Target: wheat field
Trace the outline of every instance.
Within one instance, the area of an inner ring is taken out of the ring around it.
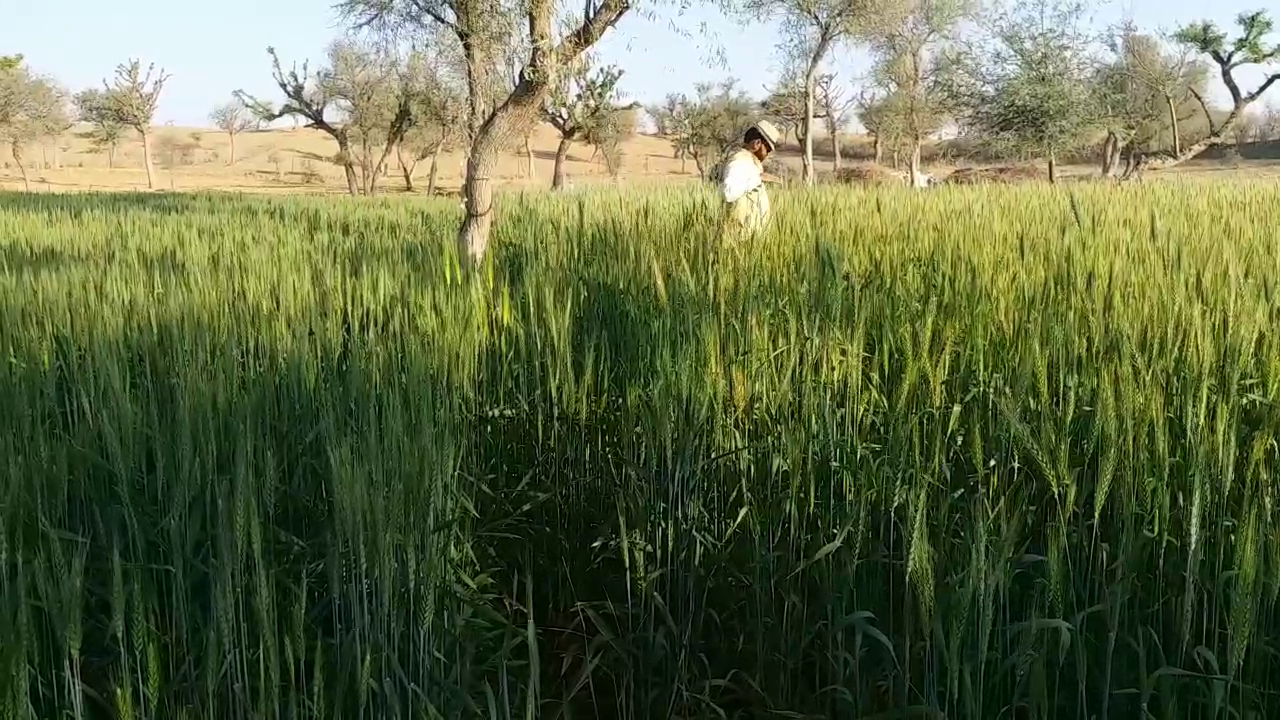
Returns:
[[[1182,181],[1148,185],[787,191],[778,196],[770,235],[747,247],[715,247],[713,197],[700,191],[513,196],[501,206],[492,256],[481,273],[460,275],[450,252],[458,210],[453,201],[133,195],[0,195],[0,718],[1271,718],[1280,712],[1276,601],[1280,588],[1280,536],[1275,531],[1280,393],[1279,266],[1273,185]]]

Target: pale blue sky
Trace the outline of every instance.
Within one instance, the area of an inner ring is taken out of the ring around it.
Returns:
[[[208,112],[238,88],[273,99],[279,96],[270,79],[266,46],[275,45],[283,61],[321,60],[326,43],[342,31],[332,11],[332,0],[227,0],[186,5],[158,0],[0,0],[0,54],[23,53],[34,70],[53,75],[71,90],[100,85],[118,63],[132,56],[163,66],[172,76],[162,98],[156,121],[188,125],[205,125]],[[667,92],[692,89],[694,82],[736,76],[755,95],[777,70],[776,33],[768,26],[743,29],[706,5],[698,5],[676,18],[673,3],[645,5],[659,17],[628,16],[599,46],[602,58],[626,67],[623,88],[630,98],[646,102],[660,100]],[[1128,14],[1144,28],[1168,28],[1205,17],[1228,26],[1239,11],[1269,5],[1271,0],[1115,0],[1098,11],[1102,23]],[[864,68],[856,52],[840,51],[834,67],[849,79]],[[711,48],[722,48],[728,61],[724,67],[708,65]],[[686,40],[670,26],[676,26],[693,37]],[[1252,72],[1245,78],[1256,79],[1262,73]]]

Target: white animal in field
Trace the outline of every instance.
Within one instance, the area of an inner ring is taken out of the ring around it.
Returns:
[[[937,184],[938,180],[928,173],[918,172],[908,178],[914,188],[926,188]]]

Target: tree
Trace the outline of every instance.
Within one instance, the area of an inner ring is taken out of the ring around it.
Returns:
[[[765,87],[767,95],[761,103],[761,111],[766,117],[775,122],[782,134],[782,142],[793,132],[796,140],[803,148],[808,129],[805,125],[805,90],[801,74],[788,67],[772,85]],[[820,103],[816,102],[816,88],[813,120],[824,119]]]
[[[681,173],[686,171],[685,161],[693,156],[692,149],[692,136],[691,117],[694,109],[688,97],[682,93],[671,93],[666,96],[662,105],[652,106],[647,109],[648,114],[654,119],[658,134],[671,142],[673,149],[673,158],[681,160]]]
[[[760,113],[758,105],[731,78],[719,83],[700,83],[695,85],[695,97],[680,96],[681,118],[685,134],[680,140],[693,160],[701,177],[711,177],[728,151],[741,142],[745,130],[756,121]]]
[[[815,180],[812,128],[815,117],[815,97],[817,82],[822,64],[835,44],[852,34],[866,20],[874,4],[869,0],[746,0],[744,8],[747,15],[758,20],[778,19],[782,24],[784,51],[802,68],[803,111],[799,126],[803,134],[803,161],[802,180],[811,186]]]
[[[606,161],[611,163],[609,146],[613,144],[612,140],[622,128],[618,116],[635,105],[621,106],[617,105],[618,87],[623,71],[614,65],[595,67],[589,54],[584,54],[571,66],[559,86],[552,90],[542,110],[542,118],[560,133],[553,174],[552,189],[558,190],[564,187],[564,164],[570,148],[575,141],[581,141],[605,150]]]
[[[440,154],[446,149],[462,141],[466,134],[463,125],[466,119],[465,89],[453,82],[446,66],[440,62],[440,56],[423,53],[413,59],[413,74],[416,88],[412,110],[413,122],[397,147],[397,156],[408,191],[414,192],[414,171],[419,162],[431,158],[427,194],[434,194],[436,190]]]
[[[473,265],[483,259],[489,243],[493,218],[493,171],[503,149],[531,131],[549,94],[559,84],[562,72],[635,7],[633,0],[601,0],[587,3],[582,18],[564,33],[556,33],[557,5],[551,0],[499,2],[495,0],[342,0],[340,6],[357,26],[422,33],[442,29],[454,35],[460,45],[468,91],[470,142],[463,190],[465,214],[457,235],[461,257]],[[527,51],[516,85],[500,99],[485,92],[495,85],[494,77],[501,74],[503,48],[510,48],[516,25],[521,27]]]
[[[170,76],[162,69],[157,73],[154,64],[149,65],[144,75],[139,60],[133,59],[117,66],[113,85],[103,80],[105,92],[102,98],[105,113],[118,125],[133,129],[141,137],[143,148],[143,160],[149,189],[155,189],[153,165],[151,151],[151,126],[163,88]]]
[[[163,167],[168,170],[172,170],[183,164],[189,164],[193,159],[194,152],[199,149],[199,144],[191,139],[171,134],[159,134],[155,141],[156,153]]]
[[[360,168],[361,188],[365,195],[376,195],[376,180],[384,173],[389,155],[399,144],[412,123],[412,111],[417,91],[410,76],[409,63],[392,51],[352,39],[345,39],[334,42],[329,51],[330,69],[322,81],[324,92],[334,99],[334,105],[351,142],[354,157],[346,159]]]
[[[607,116],[604,123],[599,126],[598,131],[589,134],[584,140],[593,147],[592,161],[599,157],[610,175],[616,177],[621,168],[622,148],[625,141],[635,136],[638,125],[638,114],[642,107],[637,101],[624,106],[620,106]]]
[[[1134,148],[1148,148],[1167,141],[1175,154],[1180,153],[1185,132],[1183,123],[1200,113],[1192,91],[1204,92],[1208,72],[1203,64],[1194,62],[1190,50],[1169,50],[1159,36],[1141,33],[1131,24],[1124,24],[1108,45],[1115,59],[1098,67],[1096,82],[1098,102],[1106,132],[1102,155],[1103,176],[1113,176],[1119,169],[1119,161],[1124,148],[1128,147],[1132,158]]]
[[[1263,110],[1260,115],[1258,124],[1259,132],[1259,141],[1280,141],[1280,106],[1269,106]]]
[[[82,136],[87,137],[97,152],[106,152],[109,168],[114,168],[115,155],[120,142],[123,138],[126,129],[115,116],[106,100],[106,93],[96,88],[89,88],[74,95],[72,99],[79,120],[90,124],[91,129]]]
[[[103,91],[95,88],[89,88],[74,95],[72,99],[77,118],[81,121],[90,124],[90,130],[82,135],[88,139],[96,152],[106,152],[109,168],[114,168],[115,154],[126,130],[111,111]]]
[[[338,146],[337,158],[344,171],[349,194],[355,197],[361,191],[352,158],[348,128],[330,117],[334,100],[325,90],[324,83],[329,70],[323,68],[313,74],[309,68],[309,61],[303,62],[300,72],[296,64],[287,72],[283,71],[277,53],[273,47],[267,47],[267,53],[271,59],[273,80],[287,100],[279,108],[272,102],[259,99],[238,89],[232,94],[247,106],[251,113],[258,121],[260,127],[287,115],[294,115],[304,118],[308,127],[320,130],[334,138]]]
[[[20,55],[0,57],[0,141],[8,145],[11,154],[18,167],[26,190],[30,190],[24,154],[24,149],[27,144],[61,132],[69,126],[65,94],[52,80],[31,73]]]
[[[287,100],[277,108],[238,89],[235,94],[255,116],[272,122],[289,114],[306,118],[306,125],[329,134],[338,144],[337,162],[343,167],[349,194],[376,193],[376,181],[385,168],[387,158],[412,125],[412,107],[416,98],[410,61],[403,60],[384,48],[349,39],[341,39],[331,44],[327,52],[328,65],[312,73],[306,60],[299,71],[296,64],[287,72],[283,71],[275,48],[266,48],[272,62],[273,79]],[[357,162],[362,172],[357,175]]]
[[[877,164],[882,164],[884,150],[887,145],[893,152],[896,166],[898,154],[897,150],[901,141],[902,131],[899,125],[901,118],[893,113],[888,90],[882,87],[873,86],[862,89],[856,101],[856,114],[859,121],[873,140],[873,161]]]
[[[874,62],[873,75],[886,92],[879,110],[893,116],[892,121],[898,141],[905,143],[912,186],[918,186],[923,142],[940,128],[947,115],[945,92],[942,84],[943,52],[953,40],[958,24],[972,12],[966,0],[897,0],[884,6],[875,20],[862,34],[870,46]]]
[[[274,102],[257,100],[252,104],[247,103],[242,98],[237,97],[246,107],[249,114],[253,121],[254,130],[259,131],[266,129],[270,124],[280,117],[289,116],[293,121],[296,130],[299,116],[296,112],[282,113],[276,109]]]
[[[850,118],[856,101],[855,97],[846,97],[844,87],[837,82],[836,73],[827,73],[820,76],[817,81],[815,94],[818,113],[825,118],[833,155],[833,169],[840,170],[842,163],[840,134]]]
[[[991,48],[971,48],[947,59],[945,81],[947,106],[956,111],[966,129],[977,134],[987,144],[1005,153],[1043,158],[1047,161],[1050,182],[1057,182],[1057,156],[1080,146],[1100,121],[1093,84],[1093,39],[1082,29],[1086,7],[1076,0],[1016,0],[1012,7],[993,18]]]
[[[1280,44],[1271,44],[1267,39],[1275,30],[1274,22],[1266,10],[1240,13],[1236,19],[1238,36],[1230,38],[1212,22],[1202,21],[1184,26],[1173,35],[1176,41],[1209,58],[1228,91],[1231,103],[1227,116],[1219,121],[1215,121],[1204,93],[1193,89],[1192,93],[1202,108],[1209,125],[1209,132],[1206,137],[1177,151],[1141,155],[1132,163],[1128,178],[1137,177],[1143,170],[1173,167],[1228,139],[1249,108],[1280,80],[1280,70],[1270,72],[1253,91],[1244,91],[1235,74],[1240,68],[1251,65],[1265,66],[1280,60]]]
[[[220,105],[211,112],[210,117],[215,126],[227,134],[230,142],[229,165],[234,165],[236,161],[236,136],[254,126],[255,119],[244,102],[237,98],[233,98],[230,102]]]

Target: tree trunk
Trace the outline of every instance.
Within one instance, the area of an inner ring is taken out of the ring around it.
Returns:
[[[473,266],[479,265],[486,253],[492,226],[493,195],[492,180],[489,174],[496,164],[499,146],[491,137],[494,133],[490,130],[479,135],[468,160],[463,187],[465,216],[457,236],[460,258],[465,258]]]
[[[812,186],[815,182],[815,176],[813,152],[813,127],[816,85],[817,75],[822,61],[829,49],[833,39],[829,34],[823,33],[819,38],[813,53],[810,57],[804,79],[804,112],[803,125],[805,137],[803,143],[802,180],[808,185]]]
[[[526,80],[521,81],[511,95],[480,127],[469,150],[463,187],[465,214],[457,235],[460,258],[474,267],[482,261],[487,251],[493,220],[493,172],[504,148],[509,147],[516,134],[529,131],[536,119],[536,112],[547,95],[548,87],[545,82]]]
[[[377,186],[378,180],[383,171],[383,167],[380,160],[378,164],[374,165],[366,174],[365,187],[364,194],[369,197],[375,196],[377,192]]]
[[[407,162],[402,145],[397,145],[397,157],[405,184],[406,192],[411,193],[415,191],[413,175],[417,162],[416,160]]]
[[[465,215],[457,234],[460,261],[474,267],[482,261],[488,247],[493,221],[493,191],[491,175],[504,148],[510,147],[516,137],[528,136],[535,125],[539,110],[548,96],[551,81],[562,67],[573,62],[631,9],[631,3],[618,0],[603,0],[576,29],[571,31],[557,44],[553,44],[554,5],[546,2],[530,3],[527,8],[528,28],[532,46],[519,80],[506,99],[490,112],[482,110],[480,90],[491,86],[483,82],[486,73],[491,73],[498,64],[490,62],[493,53],[487,50],[490,43],[463,43],[469,99],[469,125],[476,130],[470,136],[470,145],[463,188]]]
[[[236,161],[236,156],[235,133],[229,133],[230,148],[229,159],[228,165],[234,166]]]
[[[151,155],[150,136],[150,132],[144,128],[140,130],[143,147],[144,156],[143,161],[147,179],[148,189],[155,190],[153,164]]]
[[[1132,139],[1129,142],[1125,143],[1121,151],[1125,166],[1120,178],[1122,181],[1130,178],[1136,172],[1137,158],[1136,159],[1137,152]]]
[[[20,145],[16,142],[11,145],[11,153],[17,166],[22,179],[25,192],[30,192],[30,187],[28,175],[25,165],[22,151]]]
[[[1050,152],[1048,158],[1048,179],[1051,184],[1056,184],[1057,180],[1057,165],[1055,153]]]
[[[370,197],[377,194],[377,183],[379,178],[387,176],[389,167],[388,160],[393,150],[399,147],[400,143],[408,126],[406,125],[389,135],[373,168],[372,176],[369,181],[367,193]]]
[[[344,135],[336,138],[339,145],[339,153],[344,170],[349,194],[354,197],[360,194],[359,182],[351,155],[351,150],[349,141]]]
[[[1249,103],[1243,103],[1234,109],[1217,129],[1204,139],[1185,147],[1181,147],[1177,153],[1160,154],[1154,158],[1143,156],[1136,156],[1122,180],[1134,180],[1147,170],[1163,170],[1175,167],[1197,156],[1210,147],[1221,144],[1226,137],[1230,135]]]
[[[438,143],[434,148],[432,156],[427,191],[428,196],[434,196],[436,192],[438,175],[439,159],[444,143]]]
[[[558,146],[554,164],[552,190],[562,190],[565,182],[564,167],[568,153],[574,140],[567,137],[562,137]]]
[[[1113,130],[1109,130],[1103,145],[1102,152],[1102,175],[1105,177],[1114,177],[1118,169],[1121,153],[1121,144],[1118,136]]]
[[[527,134],[524,139],[524,146],[527,164],[527,174],[530,179],[536,178],[535,156],[531,146],[531,139]]]
[[[833,156],[833,169],[837,171],[841,169],[842,165],[842,159],[841,144],[838,130],[833,130],[831,134],[831,141]]]
[[[909,158],[909,179],[912,187],[916,188],[920,187],[919,179],[921,170],[920,168],[921,164],[922,145],[921,140],[917,139],[913,141],[913,146]]]
[[[873,134],[873,162],[878,165],[882,164],[883,160],[883,146],[881,138],[878,134]]]
[[[1166,95],[1166,100],[1168,108],[1173,149],[1174,155],[1181,155],[1182,150],[1179,121],[1174,101],[1171,96]]]
[[[108,160],[108,169],[114,169],[114,160],[116,152],[116,145],[117,144],[113,143],[108,146],[107,154]]]
[[[343,164],[349,194],[354,197],[360,196],[360,185],[359,178],[354,163],[349,159],[344,159]]]

